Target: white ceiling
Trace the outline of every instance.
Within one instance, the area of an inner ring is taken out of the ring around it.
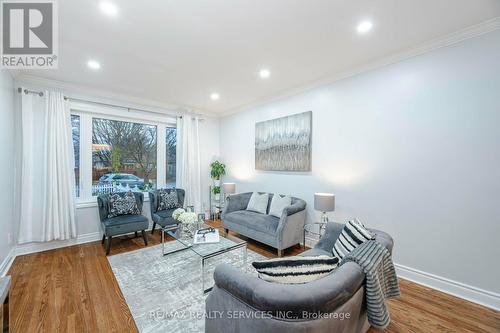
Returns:
[[[98,0],[59,0],[60,34],[59,70],[29,71],[25,73],[161,103],[194,108],[203,112],[225,113],[313,83],[374,61],[412,48],[423,43],[485,21],[500,16],[500,1],[496,0],[276,0],[146,0],[108,0],[118,5],[119,13],[115,18],[101,14]],[[375,28],[363,37],[356,32],[357,23],[366,19],[372,20]],[[86,65],[88,59],[99,60],[102,70],[92,71]],[[259,78],[258,71],[262,68],[271,69],[271,77],[265,81]],[[218,92],[221,98],[214,102],[209,97],[212,92]]]

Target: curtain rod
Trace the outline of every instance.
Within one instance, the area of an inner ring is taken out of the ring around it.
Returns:
[[[113,104],[82,99],[70,97],[68,96],[64,96],[64,100],[69,100],[95,104],[105,106],[118,108],[125,109],[129,112],[132,110],[134,111],[138,111],[158,114],[166,116],[170,115],[171,116],[178,116],[181,118],[184,116],[181,114],[168,114],[161,112],[143,109],[127,107],[125,106]],[[41,91],[37,91],[25,89],[24,90],[20,87],[19,86],[18,91],[20,93],[24,92],[26,94],[35,94],[40,96],[41,98],[45,94]],[[205,120],[202,118],[200,118],[200,120]]]
[[[25,89],[23,90],[20,86],[18,89],[18,93],[22,93],[24,92],[26,94],[35,94],[40,96],[41,97],[45,96],[44,95],[44,93],[42,92]]]

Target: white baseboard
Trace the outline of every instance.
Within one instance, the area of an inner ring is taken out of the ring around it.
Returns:
[[[71,246],[90,242],[100,240],[103,233],[97,232],[80,235],[75,239],[61,241],[41,242],[36,242],[24,244],[17,245],[15,249],[15,254],[16,256],[45,251],[63,247]]]
[[[398,277],[405,279],[430,288],[435,289],[454,296],[500,311],[500,294],[488,291],[462,283],[449,279],[415,269],[399,264],[395,264]],[[306,246],[312,248],[317,243],[317,239],[306,237]]]
[[[15,252],[16,248],[14,246],[9,252],[0,265],[0,276],[5,276],[13,262],[15,258]]]
[[[449,279],[425,272],[421,271],[399,264],[395,264],[398,277],[423,285],[466,300],[500,311],[500,294],[488,291]]]

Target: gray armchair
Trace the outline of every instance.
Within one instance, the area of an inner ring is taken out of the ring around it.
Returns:
[[[157,224],[163,227],[170,225],[174,225],[179,223],[172,218],[172,213],[176,208],[158,211],[159,199],[158,190],[154,190],[149,192],[150,205],[151,215],[153,222],[151,233],[153,234],[155,229],[156,225]],[[185,195],[185,189],[171,189],[171,191],[176,191],[177,193],[178,202],[180,207],[183,207],[184,203]]]
[[[125,215],[121,215],[109,218],[108,219],[109,211],[109,194],[101,194],[97,199],[100,219],[103,229],[102,245],[106,242],[106,255],[108,255],[110,251],[112,238],[114,236],[126,234],[134,232],[137,238],[137,232],[141,231],[146,246],[148,245],[148,239],[145,231],[149,226],[149,221],[147,217],[139,214]],[[144,198],[144,194],[140,192],[132,192],[134,194],[139,212],[142,212]],[[117,194],[124,195],[126,192]]]
[[[349,262],[337,268],[332,274],[318,280],[304,284],[291,285],[268,282],[225,264],[217,266],[214,273],[215,286],[206,300],[206,313],[216,313],[221,315],[215,316],[207,316],[205,320],[205,333],[218,332],[313,332],[317,333],[328,332],[358,333],[368,331],[369,325],[367,319],[364,289],[365,274],[357,264]],[[314,248],[301,254],[306,256],[325,255],[333,256],[332,248],[342,229],[342,224],[328,223],[326,233]],[[389,235],[381,231],[371,230],[376,236],[376,240],[392,251],[393,241]],[[239,313],[245,313],[245,317],[235,318],[232,314]],[[325,316],[319,318],[320,313]]]
[[[269,215],[246,210],[251,196],[252,192],[229,195],[221,217],[225,231],[231,230],[250,238],[278,249],[278,256],[282,256],[283,250],[301,242],[305,220],[305,214],[306,202],[298,198],[292,197],[291,205],[284,209],[280,218]],[[273,195],[269,193],[269,200],[267,210],[268,213]]]

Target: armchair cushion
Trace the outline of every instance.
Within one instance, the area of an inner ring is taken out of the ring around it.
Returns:
[[[102,222],[104,229],[104,234],[107,236],[113,236],[147,229],[149,225],[149,222],[146,216],[140,215],[122,215],[106,219]]]
[[[156,214],[157,215],[162,218],[164,219],[168,218],[172,218],[172,213],[176,210],[174,209],[169,209],[165,210],[157,211]]]
[[[374,239],[374,236],[358,219],[347,221],[334,245],[333,250],[333,254],[340,259],[344,258],[344,257],[358,246],[367,240]]]
[[[162,211],[167,210],[178,208],[180,207],[178,199],[178,195],[176,189],[161,189],[159,190],[158,191],[158,200],[159,198],[158,207],[158,211]]]
[[[268,234],[275,234],[280,220],[274,216],[258,213],[251,211],[243,210],[226,213],[224,219],[229,222],[234,223],[252,230],[259,231]]]
[[[255,267],[259,274],[259,278],[271,282],[290,284],[297,284],[310,282],[321,278],[329,274],[337,267],[339,260],[338,258],[327,255],[320,256],[296,256],[281,258],[277,258],[266,260],[253,262],[252,265]]]
[[[136,215],[141,214],[136,201],[136,196],[130,191],[128,192],[123,192],[113,193],[109,195],[108,206],[109,204],[108,213],[108,218],[110,218],[122,215]]]

